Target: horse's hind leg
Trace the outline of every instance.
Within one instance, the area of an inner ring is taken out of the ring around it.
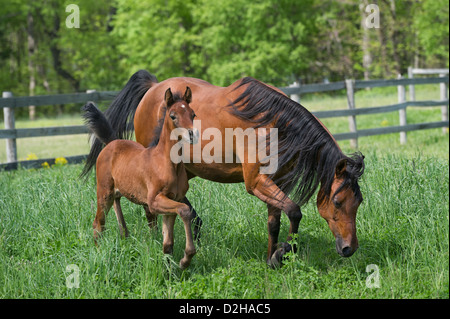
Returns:
[[[124,218],[121,207],[120,202],[120,197],[114,199],[114,209],[119,226],[120,233],[121,237],[128,237],[129,235],[129,233]]]
[[[173,235],[174,225],[176,218],[177,215],[173,214],[169,214],[171,215],[164,215],[163,218],[163,250],[164,254],[172,254],[173,252],[174,239]]]

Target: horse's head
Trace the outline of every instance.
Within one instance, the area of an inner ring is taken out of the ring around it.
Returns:
[[[326,190],[322,187],[319,192],[317,199],[317,206],[320,214],[327,222],[332,232],[336,239],[336,249],[339,255],[345,257],[349,257],[358,249],[358,241],[356,233],[356,218],[357,210],[363,199],[358,183],[358,179],[362,174],[364,170],[364,156],[360,155],[354,155],[353,157],[342,159],[337,163],[333,180],[328,194],[326,194]]]
[[[183,97],[180,97],[176,95],[173,95],[170,88],[167,89],[165,93],[165,102],[167,107],[168,117],[167,122],[171,131],[175,129],[180,129],[180,136],[183,141],[192,144],[197,144],[199,137],[199,132],[197,128],[194,128],[193,121],[195,117],[195,113],[189,105],[192,99],[192,93],[190,88],[186,86],[186,90]]]

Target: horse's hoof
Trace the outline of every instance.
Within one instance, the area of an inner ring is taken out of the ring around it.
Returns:
[[[282,267],[282,260],[283,262],[284,255],[292,250],[292,246],[290,244],[286,243],[280,243],[278,248],[272,255],[270,259],[267,263],[271,267],[275,269],[278,268]]]

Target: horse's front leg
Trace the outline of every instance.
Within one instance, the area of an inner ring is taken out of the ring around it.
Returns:
[[[268,242],[267,263],[271,265],[271,258],[277,249],[277,245],[280,228],[281,210],[267,203],[268,211],[268,224],[267,222],[268,230]]]
[[[265,175],[259,175],[252,188],[248,189],[249,193],[253,194],[263,201],[268,205],[269,214],[268,223],[269,239],[268,256],[267,261],[270,266],[274,267],[280,265],[284,254],[292,250],[291,244],[286,243],[282,243],[277,247],[277,241],[280,225],[280,211],[283,210],[290,220],[290,227],[287,241],[292,240],[292,234],[298,233],[299,224],[302,217],[302,214],[300,208],[280,190],[272,180]]]

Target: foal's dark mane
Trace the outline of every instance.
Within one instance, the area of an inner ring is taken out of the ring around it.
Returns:
[[[358,178],[362,175],[364,168],[363,155],[354,153],[351,157],[344,155],[329,132],[323,126],[306,108],[266,85],[250,77],[245,77],[237,88],[247,85],[245,91],[230,104],[232,113],[239,117],[255,123],[255,127],[260,127],[272,124],[278,129],[278,171],[270,176],[285,194],[290,194],[295,201],[301,206],[307,202],[317,189],[320,182],[323,190],[320,195],[330,197],[331,189],[337,163],[343,159],[347,159],[347,166],[342,185],[336,193],[348,186],[352,188],[357,198],[362,201],[361,193],[358,184]]]

